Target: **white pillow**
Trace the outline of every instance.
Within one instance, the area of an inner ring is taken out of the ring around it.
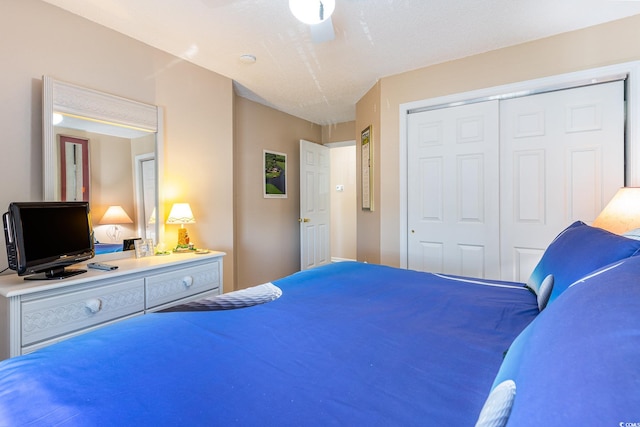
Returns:
[[[635,228],[637,229],[630,230],[624,233],[623,236],[629,238],[637,240],[640,240],[640,228]]]
[[[506,380],[495,387],[489,395],[482,409],[475,427],[504,427],[508,420],[516,393],[516,383],[512,380]]]
[[[537,300],[539,311],[542,311],[546,306],[548,302],[553,289],[554,279],[554,275],[550,274],[545,277],[538,290],[537,295]]]

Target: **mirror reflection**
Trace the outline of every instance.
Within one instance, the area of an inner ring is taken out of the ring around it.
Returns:
[[[83,200],[91,202],[96,238],[100,243],[114,245],[113,250],[126,238],[137,237],[156,240],[153,212],[156,204],[155,195],[155,134],[136,130],[102,124],[97,124],[91,121],[61,115],[61,121],[54,129],[59,151],[58,185],[55,187],[60,191],[55,197],[60,200]],[[110,206],[120,206],[127,216],[127,220],[103,216]]]
[[[96,255],[123,251],[123,244],[132,238],[152,239],[156,243],[161,241],[159,221],[155,217],[161,217],[158,183],[161,163],[157,157],[161,146],[161,110],[157,107],[126,99],[44,77],[43,128],[43,160],[44,200],[81,200],[90,202],[96,242]]]

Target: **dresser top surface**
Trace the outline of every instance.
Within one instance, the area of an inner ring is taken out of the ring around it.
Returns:
[[[165,268],[182,266],[187,267],[193,264],[200,264],[218,258],[222,258],[226,253],[217,251],[211,251],[205,254],[187,253],[173,253],[169,255],[138,258],[132,257],[108,261],[107,264],[118,266],[116,270],[106,271],[87,268],[87,262],[76,264],[69,267],[86,270],[87,272],[64,279],[52,280],[26,280],[15,273],[0,276],[0,295],[8,298],[37,292],[67,287],[82,284],[86,284],[109,278],[117,278],[123,276],[138,274],[142,275],[146,272]]]

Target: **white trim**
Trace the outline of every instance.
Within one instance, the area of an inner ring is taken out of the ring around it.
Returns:
[[[334,142],[323,144],[325,146],[331,148],[337,148],[351,146],[355,146],[356,142],[356,140],[345,140],[347,141]]]
[[[408,132],[407,125],[409,112],[444,105],[453,106],[457,104],[479,99],[504,99],[509,97],[525,95],[544,91],[595,84],[613,78],[627,75],[626,146],[626,162],[625,181],[627,186],[640,186],[640,61],[619,64],[509,84],[400,104],[399,109],[399,142],[400,204],[399,208],[400,222],[400,266],[406,269],[408,265],[408,244],[407,235],[408,231],[407,210],[408,197],[407,192],[407,144]]]
[[[435,276],[444,279],[466,283],[482,285],[483,286],[497,287],[514,289],[519,290],[525,290],[529,291],[529,289],[524,286],[512,285],[498,283],[486,281],[476,280],[461,277],[451,276],[443,274],[437,273],[431,273]]]
[[[144,192],[143,165],[142,167],[143,162],[152,160],[156,163],[155,152],[138,154],[134,158],[134,189],[135,210],[136,222],[138,226],[136,235],[144,238],[148,238],[146,231],[146,222],[144,204]],[[154,165],[154,181],[156,180],[155,171],[158,167]],[[157,186],[156,186],[154,182],[154,192]],[[157,223],[157,210],[155,213]],[[154,236],[154,240],[157,240],[157,236]]]
[[[157,125],[155,151],[156,163],[156,193],[157,197],[156,204],[156,226],[156,244],[164,242],[165,225],[164,206],[164,200],[163,186],[160,184],[164,174],[164,161],[165,157],[164,152],[164,108],[160,106],[157,106]]]
[[[400,186],[399,193],[399,211],[400,233],[399,239],[400,243],[399,251],[400,261],[400,268],[408,268],[408,191],[408,172],[407,168],[408,164],[407,154],[408,146],[408,117],[410,108],[404,104],[400,104],[399,139],[399,182]]]

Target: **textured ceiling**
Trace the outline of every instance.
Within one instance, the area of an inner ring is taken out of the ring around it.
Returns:
[[[335,40],[317,44],[312,43],[309,27],[297,21],[290,13],[287,0],[43,0],[232,79],[240,95],[318,124],[330,124],[353,120],[355,116],[355,104],[380,78],[410,70],[610,21],[640,13],[640,1],[586,0],[337,0],[332,20],[335,31]],[[242,54],[253,54],[258,60],[250,65],[239,60]]]

